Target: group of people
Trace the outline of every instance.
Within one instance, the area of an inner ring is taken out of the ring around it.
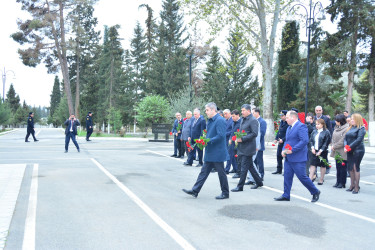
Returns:
[[[227,174],[234,173],[233,178],[239,178],[239,182],[232,192],[242,192],[245,184],[253,184],[252,189],[263,186],[264,174],[263,151],[265,150],[264,139],[268,125],[260,115],[260,110],[245,103],[241,108],[241,117],[238,110],[217,110],[215,103],[208,103],[205,107],[208,120],[207,124],[199,109],[186,112],[186,117],[182,118],[181,113],[176,113],[176,118],[172,131],[175,140],[173,157],[183,158],[186,152],[188,160],[182,164],[191,167],[195,158],[200,162],[195,167],[203,167],[194,185],[191,190],[183,189],[185,193],[197,197],[210,172],[217,171],[219,176],[222,193],[216,199],[224,199],[229,198],[229,191]],[[345,188],[348,170],[351,178],[351,185],[347,190],[356,195],[359,191],[360,164],[364,154],[364,147],[363,140],[366,132],[361,115],[357,114],[350,116],[343,114],[336,115],[334,127],[328,116],[323,115],[323,110],[321,106],[316,106],[315,111],[316,115],[308,114],[305,121],[299,121],[298,109],[281,110],[279,130],[276,135],[274,143],[277,144],[277,170],[271,174],[282,174],[284,167],[284,192],[282,196],[275,198],[276,201],[289,201],[294,174],[310,192],[312,196],[312,203],[319,200],[320,192],[314,184],[317,168],[320,167],[320,178],[317,185],[323,185],[326,170],[329,166],[328,158],[329,148],[331,149],[331,156],[335,158],[337,171],[337,181],[334,187]],[[206,137],[210,139],[205,149],[204,156],[202,150],[197,147],[189,150],[189,146],[194,144],[194,140],[202,136],[205,128],[207,132]],[[236,131],[242,131],[244,135],[240,137],[234,137]],[[250,179],[246,183],[246,178]]]
[[[77,133],[78,135],[77,128],[80,124],[79,120],[76,118],[74,114],[71,114],[69,118],[64,122],[65,127],[66,125],[65,134],[65,153],[68,153],[68,149],[70,141],[71,140],[72,140],[77,149],[78,152],[80,152],[80,149],[76,139]],[[30,111],[29,116],[27,122],[27,134],[25,138],[25,142],[29,142],[28,137],[29,139],[30,133],[31,134],[35,142],[38,141],[35,136],[34,121],[34,113]],[[93,132],[93,127],[92,112],[88,112],[88,113],[86,117],[86,141],[91,141],[90,137]]]

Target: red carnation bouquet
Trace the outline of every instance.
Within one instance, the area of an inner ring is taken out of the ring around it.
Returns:
[[[284,148],[287,150],[293,151],[292,150],[292,148],[290,144],[286,144]],[[282,154],[285,155],[286,155],[286,151],[283,151]]]
[[[239,129],[236,130],[238,131],[233,133],[236,134],[232,137],[232,141],[236,142],[235,143],[235,148],[237,148],[238,144],[237,139],[241,139],[242,137],[247,135],[247,134],[244,130],[240,131]]]
[[[171,132],[168,134],[172,136],[174,134]]]
[[[176,127],[177,132],[181,131],[182,126],[182,122],[179,122],[177,128]]]
[[[186,117],[182,120],[185,121],[189,118]]]
[[[345,166],[345,163],[343,158],[338,152],[334,157],[337,162],[338,163],[342,165],[343,166]]]
[[[345,148],[347,152],[350,152],[352,150],[350,146],[349,145],[345,145]]]
[[[199,137],[201,138],[195,139],[194,138],[195,143],[194,146],[196,146],[200,149],[203,150],[207,145],[207,143],[211,140],[208,138],[206,138],[207,132],[206,128],[204,131],[203,129],[202,136]]]
[[[188,152],[192,151],[193,149],[192,145],[191,147],[189,140],[188,142],[187,140],[186,145],[188,149]]]

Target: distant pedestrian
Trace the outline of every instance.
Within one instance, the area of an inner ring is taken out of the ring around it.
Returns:
[[[260,110],[257,108],[253,108],[252,111],[253,116],[258,120],[260,128],[260,148],[257,152],[255,161],[254,162],[258,169],[261,175],[262,181],[264,178],[264,166],[263,153],[265,149],[265,136],[267,129],[267,124],[265,120],[260,116]]]
[[[92,112],[88,112],[88,115],[86,117],[86,130],[87,132],[86,137],[86,141],[92,141],[89,139],[91,135],[93,132],[93,125],[92,116]]]
[[[289,126],[286,121],[286,116],[287,110],[281,110],[280,115],[279,113],[280,118],[280,122],[279,129],[275,137],[275,141],[274,142],[275,144],[278,143],[277,148],[277,170],[271,174],[282,174],[283,164],[283,158],[281,154],[284,144],[286,135],[286,131]]]
[[[75,145],[77,149],[78,152],[80,152],[80,149],[78,144],[76,140],[77,130],[77,126],[81,125],[80,124],[79,122],[75,117],[75,115],[71,114],[73,115],[70,115],[69,119],[66,120],[64,124],[66,126],[65,135],[66,135],[65,142],[65,153],[67,153],[70,140],[71,139]]]
[[[182,145],[181,136],[182,132],[183,122],[182,118],[181,113],[177,112],[175,115],[176,119],[174,122],[172,130],[172,133],[174,137],[174,151],[173,155],[170,156],[172,157],[180,158],[183,156],[182,153]]]
[[[184,148],[184,153],[185,151],[188,157],[190,149],[187,147],[186,143],[189,142],[188,138],[190,137],[191,133],[191,128],[193,119],[192,118],[192,113],[191,111],[187,111],[186,113],[186,117],[184,119],[183,128],[181,137],[183,145],[182,145]],[[183,156],[184,158],[184,155]]]
[[[30,135],[31,134],[34,140],[34,142],[37,142],[38,141],[35,136],[34,123],[33,116],[34,118],[34,113],[32,112],[30,112],[29,115],[27,122],[28,126],[27,124],[27,134],[25,138],[25,142],[29,142],[28,139]]]

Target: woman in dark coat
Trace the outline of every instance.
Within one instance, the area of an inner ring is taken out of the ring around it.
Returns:
[[[358,194],[360,187],[359,188],[360,172],[360,164],[364,155],[365,151],[364,142],[363,144],[364,137],[366,133],[366,130],[363,124],[363,120],[361,114],[352,114],[351,119],[350,128],[346,134],[344,144],[346,145],[344,149],[347,154],[347,166],[350,174],[351,182],[350,188],[345,191],[350,191],[354,194]]]
[[[326,164],[328,164],[328,146],[331,140],[330,133],[327,129],[325,121],[322,119],[318,119],[316,122],[316,130],[313,131],[310,137],[310,147],[311,151],[310,156],[310,179],[313,180],[315,172],[317,167],[320,167],[320,179],[317,185],[322,185],[324,181],[324,176],[326,172]],[[324,159],[325,160],[321,160],[321,158]]]

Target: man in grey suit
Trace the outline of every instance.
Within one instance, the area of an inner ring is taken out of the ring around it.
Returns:
[[[184,153],[185,151],[187,156],[189,155],[187,145],[186,147],[186,142],[187,142],[191,132],[192,119],[192,113],[191,111],[187,111],[186,114],[186,118],[184,118],[184,120],[182,132],[181,138],[183,143],[184,144],[181,146],[185,148]],[[184,155],[181,156],[184,157]]]
[[[259,187],[263,186],[261,178],[256,171],[253,164],[253,156],[256,152],[256,138],[258,134],[259,127],[259,123],[256,119],[251,112],[251,107],[248,103],[241,106],[242,119],[240,127],[240,131],[244,130],[247,134],[241,138],[237,138],[238,146],[238,159],[241,163],[241,174],[239,182],[236,188],[232,189],[231,192],[236,192],[243,191],[243,187],[245,182],[248,170],[249,170],[253,177],[256,184],[250,188],[252,189],[256,189]]]

